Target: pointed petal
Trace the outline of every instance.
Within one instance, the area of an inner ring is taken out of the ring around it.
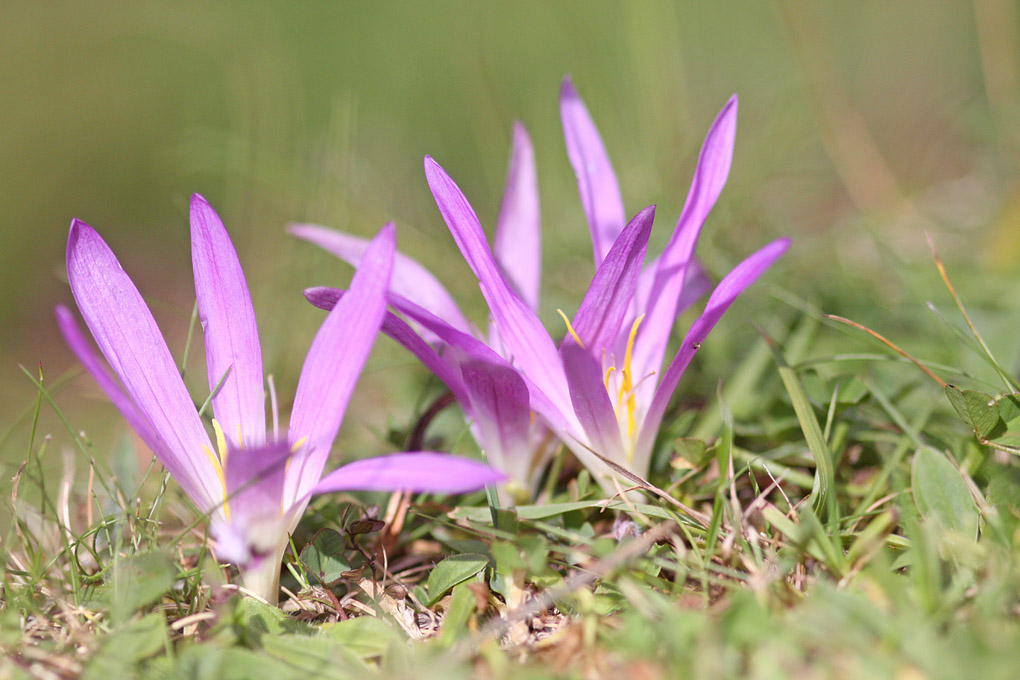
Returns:
[[[288,470],[285,497],[290,503],[305,496],[318,481],[343,418],[346,407],[381,325],[386,306],[386,292],[389,286],[395,247],[395,231],[391,224],[382,229],[364,254],[349,291],[332,310],[320,328],[310,348],[300,375],[289,428],[289,441],[293,444],[304,442],[293,458]]]
[[[602,380],[602,372],[599,362],[586,350],[571,340],[561,348],[566,372],[570,387],[570,394],[575,413],[587,437],[587,444],[600,454],[622,465],[626,465],[626,460],[623,454],[621,433],[615,410]]]
[[[465,332],[470,332],[471,326],[445,287],[422,265],[413,259],[398,252],[395,256],[390,289],[430,310],[449,324]],[[293,224],[287,229],[290,234],[320,247],[356,268],[371,241],[356,236],[319,226],[307,224]]]
[[[381,329],[383,333],[400,344],[409,351],[427,368],[431,371],[450,388],[458,402],[469,411],[470,402],[462,379],[438,353],[402,319],[391,312],[387,311],[384,317]],[[317,287],[304,290],[305,297],[315,306],[328,311],[332,309],[346,292],[339,289],[323,287]]]
[[[533,147],[524,126],[515,122],[513,144],[503,200],[495,232],[494,243],[494,255],[507,279],[526,303],[537,313],[541,275],[541,237],[538,189]]]
[[[595,355],[611,349],[629,309],[644,259],[655,210],[653,205],[639,212],[620,235],[598,269],[573,321],[573,327],[588,351]]]
[[[555,345],[536,314],[509,288],[490,250],[478,218],[460,189],[433,159],[425,157],[425,169],[427,178],[438,207],[462,253],[478,279],[482,293],[488,304],[500,337],[511,352],[513,360],[532,381],[556,403],[567,403],[568,397],[565,378]]]
[[[529,439],[530,427],[530,400],[527,385],[512,367],[479,360],[467,360],[462,363],[461,370],[468,392],[475,421],[481,433],[480,445],[487,454],[487,458],[496,468],[507,472],[524,488],[530,488],[529,472],[532,458]]]
[[[191,200],[190,213],[193,267],[199,315],[204,332],[208,378],[210,391],[221,385],[212,399],[214,413],[228,441],[235,446],[259,447],[265,440],[265,415],[262,358],[256,322],[248,287],[235,250],[219,216],[202,196],[195,194]]]
[[[316,494],[350,490],[377,491],[405,491],[454,494],[469,492],[505,480],[503,474],[479,462],[435,452],[410,452],[363,459],[345,465],[326,476],[310,492]]]
[[[93,377],[104,392],[147,446],[162,460],[167,457],[166,445],[153,430],[146,419],[116,381],[107,371],[98,357],[93,351],[74,319],[73,315],[67,307],[59,304],[55,310],[59,329],[68,345],[87,371]]]
[[[623,228],[625,221],[624,207],[616,177],[601,138],[587,110],[568,77],[561,86],[560,103],[561,116],[568,156],[577,178],[579,191],[591,233],[596,265],[600,263]]]
[[[276,442],[253,448],[230,448],[224,467],[224,472],[231,523],[243,527],[258,519],[282,517],[283,490],[287,464],[292,452],[287,442]]]
[[[736,130],[737,100],[735,94],[722,109],[710,129],[701,150],[698,163],[685,206],[671,239],[659,258],[657,271],[647,299],[648,307],[635,347],[633,364],[636,374],[644,376],[659,370],[675,320],[682,291],[688,277],[687,273],[704,221],[715,203],[727,179],[731,163]]]
[[[212,448],[208,436],[157,325],[141,296],[107,245],[93,229],[83,222],[74,219],[70,229],[67,248],[67,269],[72,292],[81,313],[97,344],[123,385],[126,393],[149,424],[153,433],[166,447],[153,450],[161,462],[202,510],[207,510],[222,501],[222,490],[217,473],[203,450]]]
[[[647,459],[666,408],[684,371],[699,348],[721,317],[738,296],[767,270],[789,248],[790,240],[785,238],[774,241],[750,256],[734,268],[718,285],[708,300],[705,310],[690,328],[678,352],[661,380],[641,427],[638,443],[634,469],[640,474],[642,469],[637,463],[647,466]]]

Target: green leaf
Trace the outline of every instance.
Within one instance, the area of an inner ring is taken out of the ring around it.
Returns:
[[[468,632],[467,624],[475,607],[476,600],[474,595],[467,584],[463,583],[454,587],[452,597],[445,613],[439,635],[440,644],[447,647]]]
[[[491,545],[491,550],[495,563],[497,573],[503,575],[510,575],[516,570],[524,570],[527,566],[521,554],[521,550],[516,544],[506,541],[496,541]]]
[[[315,678],[344,679],[363,678],[369,670],[360,657],[353,653],[349,647],[335,639],[322,636],[314,637],[290,634],[264,636],[261,640],[262,648],[266,653],[285,662],[293,668],[304,672]]]
[[[341,644],[351,654],[361,659],[368,659],[383,656],[393,644],[402,644],[406,639],[398,631],[381,619],[370,616],[362,616],[333,623],[326,623],[319,626],[320,636]]]
[[[1000,412],[991,396],[977,390],[962,390],[952,385],[946,385],[945,392],[950,402],[960,416],[975,432],[980,438],[987,438],[995,429],[1000,420]]]
[[[912,471],[912,486],[915,503],[921,515],[943,528],[957,531],[971,537],[977,537],[979,513],[976,504],[961,474],[943,454],[929,447],[922,447],[915,453]]]
[[[204,644],[193,644],[184,648],[180,655],[176,670],[176,677],[189,680],[246,680],[252,678],[273,678],[273,680],[305,680],[309,677],[307,673],[269,655],[251,650],[235,647],[226,649]]]
[[[770,345],[782,381],[789,396],[806,442],[814,460],[816,468],[814,483],[811,493],[812,507],[820,514],[829,511],[829,496],[835,484],[835,473],[831,455],[821,427],[796,372],[788,365],[779,348]]]
[[[290,617],[278,608],[271,606],[253,598],[245,597],[238,602],[234,620],[246,637],[260,638],[264,634],[302,633],[312,634],[312,629],[301,622]]]
[[[701,468],[711,460],[714,452],[714,447],[710,448],[705,441],[697,438],[684,437],[675,439],[673,448],[676,456],[685,461],[697,469]],[[677,465],[674,459],[673,464],[674,467],[684,467],[681,465]]]
[[[486,567],[489,562],[488,556],[475,553],[465,553],[453,555],[439,562],[430,572],[428,580],[429,604],[430,606],[440,599],[450,588],[469,579]]]
[[[117,557],[114,565],[111,584],[104,592],[109,599],[111,619],[115,622],[121,622],[128,618],[138,609],[155,601],[173,585],[177,570],[166,555],[158,552],[150,552],[127,557]]]
[[[985,435],[990,444],[1013,449],[1020,449],[1020,396],[1011,394],[1002,396],[995,400],[995,405],[998,410],[999,420],[995,429]]]
[[[165,650],[168,640],[166,624],[162,614],[153,613],[124,625],[105,638],[100,648],[89,662],[81,676],[83,680],[102,680],[106,678],[127,676],[134,665],[148,657]]]
[[[344,573],[351,570],[351,565],[346,559],[347,546],[344,537],[337,531],[327,528],[321,530],[314,535],[312,539],[302,550],[300,554],[300,559],[309,573],[314,575],[322,585],[327,586],[334,584],[341,579]]]

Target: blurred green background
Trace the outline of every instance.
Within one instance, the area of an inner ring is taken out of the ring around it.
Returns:
[[[51,313],[56,302],[72,302],[62,266],[66,229],[73,216],[87,221],[104,235],[155,311],[175,354],[180,356],[193,300],[186,199],[202,192],[223,216],[250,280],[269,372],[276,374],[282,402],[287,407],[306,348],[322,315],[304,303],[299,291],[309,284],[346,284],[350,269],[308,245],[291,241],[282,228],[290,221],[312,221],[367,235],[394,219],[401,247],[437,272],[481,322],[480,296],[432,202],[421,170],[422,156],[431,153],[459,182],[488,228],[495,223],[508,155],[511,124],[520,119],[536,144],[544,228],[543,317],[556,329],[555,308],[574,310],[591,275],[590,245],[575,183],[566,158],[556,102],[560,80],[569,73],[595,117],[619,175],[628,214],[650,203],[659,204],[653,251],[666,239],[681,208],[703,135],[733,91],[741,97],[735,164],[726,191],[708,223],[700,252],[715,275],[775,236],[791,234],[796,242],[788,257],[718,330],[720,347],[739,352],[746,314],[767,315],[784,306],[773,295],[776,285],[833,312],[894,330],[904,307],[929,292],[903,280],[898,265],[935,279],[923,232],[933,236],[950,265],[965,262],[974,288],[993,284],[983,275],[1013,274],[1019,252],[1017,170],[1020,149],[1020,32],[1017,4],[1000,0],[966,2],[0,2],[0,406],[8,424],[33,401],[34,390],[17,365],[38,366],[53,380],[75,364],[59,339]],[[390,343],[380,343],[350,415],[381,429],[389,422],[406,423],[425,374]],[[57,397],[77,428],[124,427],[85,377],[76,378]],[[732,354],[709,351],[700,368],[709,387],[724,376]],[[995,277],[1001,309],[1017,309],[1016,281]],[[191,351],[192,388],[202,392],[201,342]],[[1014,315],[999,333],[1015,355]]]

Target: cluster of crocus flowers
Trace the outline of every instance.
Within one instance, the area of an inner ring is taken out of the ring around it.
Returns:
[[[538,317],[539,215],[533,153],[523,126],[516,126],[507,185],[492,250],[475,212],[457,185],[433,159],[425,157],[425,173],[439,211],[477,280],[490,311],[491,328],[486,338],[469,324],[443,286],[417,262],[398,254],[389,300],[392,307],[416,327],[420,335],[398,315],[388,315],[382,330],[409,349],[447,384],[473,423],[473,432],[490,459],[524,489],[534,490],[539,472],[536,429],[547,428],[587,466],[610,493],[616,489],[613,470],[603,459],[641,476],[647,475],[655,438],[679,379],[706,337],[733,301],[788,249],[788,239],[775,240],[740,263],[714,288],[702,313],[692,324],[673,359],[662,369],[677,316],[707,290],[707,282],[693,257],[701,227],[723,188],[730,169],[736,126],[737,97],[727,102],[706,136],[684,209],[663,252],[646,264],[646,252],[655,206],[643,209],[627,224],[616,178],[602,141],[584,105],[568,80],[561,89],[561,113],[568,154],[577,176],[583,207],[591,233],[597,271],[572,320],[560,312],[568,328],[562,341],[554,341]],[[297,225],[290,231],[357,265],[367,253],[365,241],[310,225]],[[329,310],[346,296],[335,290],[318,288],[305,291],[312,303]],[[531,414],[541,418],[537,428]]]
[[[114,375],[103,366],[66,306],[56,308],[58,324],[69,346],[123,416],[201,511],[208,514],[219,555],[239,565],[246,587],[271,602],[277,601],[280,561],[288,539],[312,495],[343,490],[401,490],[459,494],[501,481],[503,475],[478,462],[432,452],[410,452],[354,461],[323,476],[325,465],[356,382],[385,316],[395,251],[395,230],[388,224],[366,247],[347,294],[332,310],[316,334],[303,365],[286,434],[280,434],[276,422],[267,434],[261,350],[251,298],[236,252],[219,217],[205,200],[196,194],[191,202],[192,257],[199,315],[203,329],[213,418],[210,432],[188,392],[163,337],[140,294],[98,232],[79,220],[72,221],[67,248],[67,268],[72,293],[84,320]]]

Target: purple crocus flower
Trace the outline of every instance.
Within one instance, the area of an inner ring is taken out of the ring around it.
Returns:
[[[425,339],[441,341],[446,346],[441,359],[405,338],[410,329],[394,316],[384,323],[384,330],[411,350],[452,389],[462,403],[470,403],[475,419],[488,418],[487,428],[517,442],[523,438],[522,418],[533,411],[596,475],[608,492],[614,489],[609,469],[592,451],[637,474],[647,475],[653,443],[671,396],[692,357],[730,304],[788,248],[788,239],[776,240],[741,263],[716,286],[703,312],[689,330],[680,349],[657,381],[676,316],[704,292],[707,282],[693,256],[700,229],[729,175],[736,124],[736,96],[727,102],[706,137],[686,204],[665,251],[646,265],[645,254],[655,206],[644,209],[626,224],[618,185],[603,144],[588,113],[569,80],[561,89],[561,111],[568,153],[578,179],[583,208],[589,223],[597,269],[591,284],[572,321],[564,316],[569,333],[557,344],[539,321],[531,294],[537,252],[527,239],[501,239],[507,197],[497,226],[496,253],[491,250],[477,216],[460,189],[435,161],[426,156],[425,171],[432,193],[456,243],[475,274],[492,316],[489,347],[480,341],[437,281],[412,260],[398,260],[390,301],[395,309],[423,329]],[[356,264],[359,254],[350,237],[302,225],[291,231]],[[473,392],[482,394],[489,408],[475,409],[468,376],[481,364],[491,374],[498,372],[501,380],[489,379]],[[305,291],[311,302],[328,309],[337,299],[336,293],[323,288]],[[513,225],[527,235],[537,231],[537,199],[533,217]],[[516,145],[507,187],[514,187],[514,169],[521,154]],[[531,194],[512,200],[531,206]],[[515,478],[514,468],[503,467]]]
[[[56,307],[57,322],[69,346],[124,417],[200,509],[210,515],[219,555],[239,565],[247,588],[275,604],[277,598],[280,562],[286,543],[312,495],[343,490],[407,490],[458,494],[500,481],[502,475],[477,462],[431,452],[402,453],[356,461],[321,476],[350,396],[384,316],[395,248],[395,231],[388,224],[366,248],[348,294],[329,314],[316,335],[303,365],[286,436],[266,432],[261,350],[250,296],[235,250],[217,213],[197,194],[191,200],[192,255],[199,314],[203,328],[212,405],[215,446],[185,386],[160,331],[141,296],[99,233],[80,220],[72,221],[67,248],[68,275],[73,295],[86,323],[117,379],[104,368],[66,306]]]
[[[550,453],[554,440],[545,424],[533,418],[528,385],[515,367],[493,324],[485,335],[469,322],[445,287],[424,266],[407,256],[397,252],[390,288],[390,303],[415,321],[414,328],[394,313],[387,313],[381,330],[407,348],[448,385],[471,423],[471,431],[492,465],[506,472],[511,480],[500,490],[504,500],[531,496],[538,478],[544,453]],[[512,149],[505,191],[495,233],[495,257],[508,282],[532,310],[538,311],[541,268],[541,244],[537,177],[532,144],[523,124],[514,125]],[[290,226],[290,233],[321,247],[357,267],[370,243],[365,239],[308,223]],[[311,302],[325,309],[332,309],[342,293],[336,289],[320,288],[305,291]]]

